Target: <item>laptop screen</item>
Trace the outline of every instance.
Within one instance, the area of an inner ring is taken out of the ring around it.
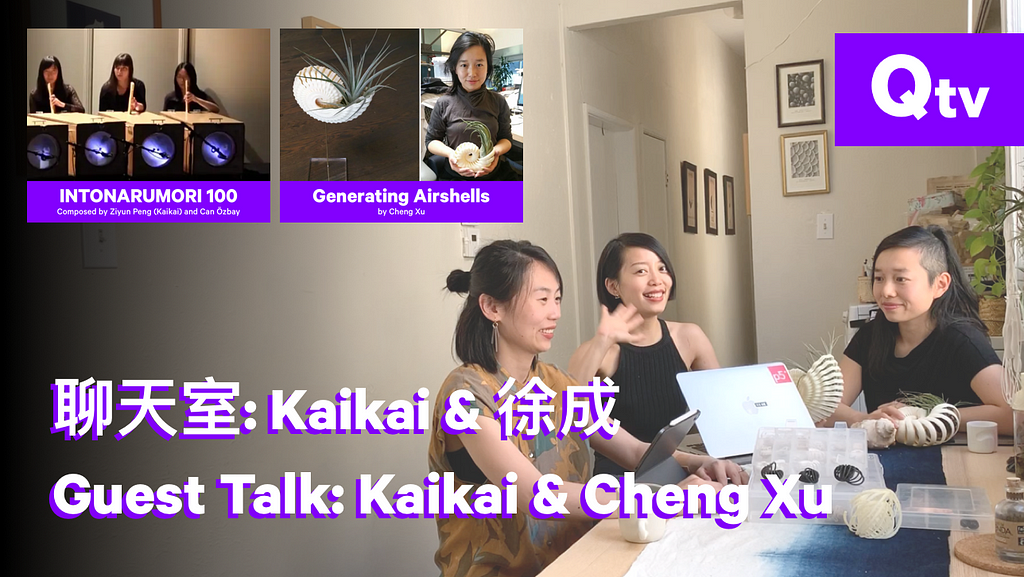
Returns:
[[[757,365],[681,373],[677,375],[677,381],[689,408],[701,411],[699,430],[708,454],[717,458],[726,458],[751,454],[755,445],[758,429],[762,427],[815,427],[813,422],[783,362]]]

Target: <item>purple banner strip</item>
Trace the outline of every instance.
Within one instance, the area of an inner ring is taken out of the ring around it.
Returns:
[[[523,221],[523,182],[480,182],[350,181],[320,182],[282,181],[280,185],[280,221],[295,223],[428,223],[451,222],[496,223],[519,223]]]
[[[835,38],[835,142],[837,146],[1001,146],[1024,144],[1024,50],[1024,34],[866,34],[836,33]],[[980,60],[985,55],[994,55],[998,64],[989,65]]]
[[[28,181],[27,186],[27,222],[70,223],[270,223],[270,181],[193,182],[159,181],[91,182],[73,181]]]

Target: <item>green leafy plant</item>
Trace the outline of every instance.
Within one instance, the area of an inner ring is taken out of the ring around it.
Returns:
[[[504,57],[501,57],[498,64],[495,68],[493,75],[493,83],[498,89],[511,84],[512,73],[511,66],[511,62]]]
[[[977,220],[967,240],[967,248],[974,259],[974,277],[971,285],[979,296],[991,298],[1001,298],[1005,292],[1005,266],[1003,230],[1003,223],[1008,216],[1021,210],[1021,197],[1005,184],[1005,153],[1003,147],[997,147],[988,157],[971,172],[970,177],[977,179],[975,184],[963,193],[969,209],[964,217]],[[986,250],[990,249],[987,257],[977,257]],[[1011,202],[1007,203],[1009,191]]]
[[[387,38],[375,57],[369,54],[376,32],[357,60],[351,43],[346,40],[342,31],[342,40],[345,47],[346,58],[342,58],[326,39],[322,37],[338,61],[338,65],[334,66],[297,48],[308,66],[323,66],[335,74],[341,81],[330,78],[299,76],[304,78],[329,82],[337,88],[342,96],[341,102],[333,103],[318,101],[318,105],[327,108],[344,108],[363,98],[369,98],[378,91],[385,88],[392,89],[385,83],[395,71],[396,67],[414,56],[409,56],[387,66],[383,66],[385,60],[398,49],[389,47]]]

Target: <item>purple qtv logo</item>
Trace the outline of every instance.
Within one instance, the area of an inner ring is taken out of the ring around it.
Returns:
[[[835,140],[837,146],[991,146],[1024,145],[1024,34],[848,34],[835,34]],[[1004,55],[998,66],[981,65],[978,54]]]

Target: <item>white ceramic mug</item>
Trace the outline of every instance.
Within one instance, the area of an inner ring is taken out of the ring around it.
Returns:
[[[653,514],[649,514],[646,518],[638,518],[634,516],[619,519],[620,532],[625,540],[634,543],[649,543],[660,540],[664,536],[667,526],[667,520],[659,517]]]
[[[996,450],[998,443],[997,423],[990,421],[972,421],[967,423],[966,427],[968,444],[969,451],[976,453],[992,453]]]

